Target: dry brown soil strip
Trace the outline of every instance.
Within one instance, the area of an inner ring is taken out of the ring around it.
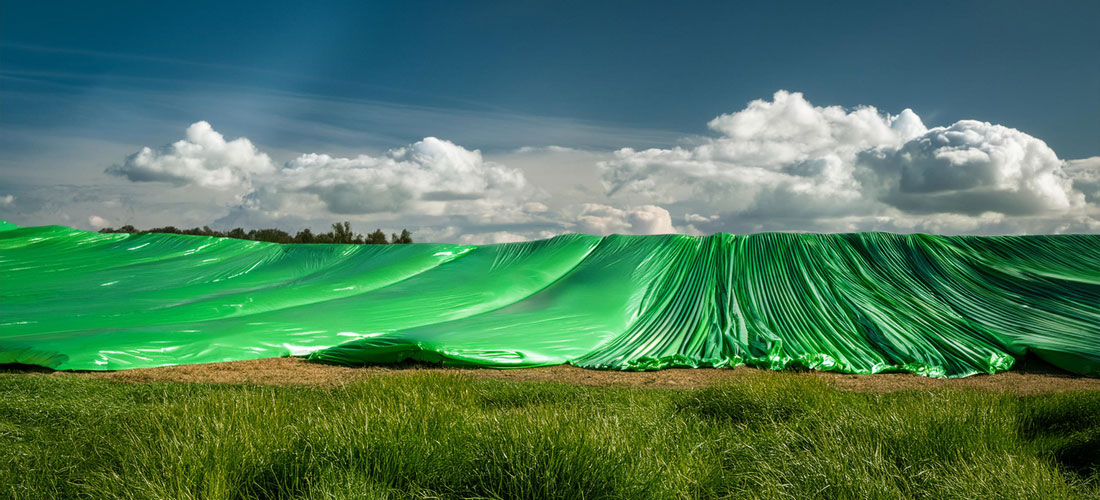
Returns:
[[[821,379],[839,389],[862,392],[887,392],[907,390],[929,390],[947,388],[962,388],[1023,394],[1031,394],[1079,390],[1100,390],[1100,379],[1081,377],[1037,363],[1022,363],[1016,370],[990,375],[979,375],[961,379],[935,379],[909,374],[852,375],[816,371],[780,372],[744,367],[732,369],[671,369],[647,372],[602,371],[566,366],[504,370],[467,368],[452,368],[413,363],[396,365],[357,367],[343,367],[310,362],[300,358],[273,358],[257,360],[104,372],[54,372],[42,369],[5,367],[3,373],[19,373],[28,376],[73,377],[91,377],[130,383],[166,382],[334,386],[369,377],[396,376],[418,373],[444,373],[503,380],[565,382],[579,385],[672,388],[696,388],[719,382],[766,377],[812,377]]]

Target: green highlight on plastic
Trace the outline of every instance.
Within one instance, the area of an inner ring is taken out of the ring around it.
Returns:
[[[542,241],[489,245],[420,244],[400,245],[288,245],[208,237],[160,234],[101,234],[58,226],[18,227],[0,220],[0,363],[23,363],[63,370],[113,370],[297,355],[338,364],[388,363],[410,359],[499,368],[569,364],[592,368],[626,370],[750,365],[780,370],[789,366],[863,374],[897,371],[955,378],[1010,369],[1017,358],[1030,352],[1056,366],[1079,374],[1100,375],[1100,235],[967,237],[877,233],[623,236],[565,235]]]

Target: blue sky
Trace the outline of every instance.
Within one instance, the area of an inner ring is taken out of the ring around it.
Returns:
[[[346,218],[362,225],[411,226],[430,239],[490,241],[537,237],[560,232],[690,232],[784,230],[868,230],[978,232],[1100,231],[1095,204],[1100,152],[1100,4],[1093,2],[996,2],[762,2],[755,5],[737,2],[348,2],[302,3],[250,2],[5,4],[0,19],[0,216],[21,224],[135,225],[275,225],[292,229]],[[181,153],[168,151],[193,123],[204,121],[229,144],[242,137],[271,163],[247,168],[250,157]],[[868,131],[860,106],[874,106],[880,129],[909,108],[924,128],[903,132]],[[158,155],[139,165],[134,157],[146,145]],[[178,170],[197,161],[202,173]],[[732,115],[724,129],[711,120]],[[793,112],[817,124],[790,121]],[[300,161],[312,153],[330,160]]]

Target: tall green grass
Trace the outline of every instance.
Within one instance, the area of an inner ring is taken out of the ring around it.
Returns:
[[[911,392],[877,395],[840,392],[810,377],[771,373],[694,391],[580,387],[562,384],[502,382],[439,374],[413,374],[359,381],[340,388],[262,387],[173,384],[132,385],[75,377],[42,377],[0,374],[0,496],[15,498],[170,498],[174,499],[343,498],[1071,498],[1098,496],[1097,469],[1100,464],[1100,393],[1075,393],[1030,397],[959,391]]]

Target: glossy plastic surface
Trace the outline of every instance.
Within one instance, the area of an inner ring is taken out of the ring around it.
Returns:
[[[793,365],[852,373],[895,371],[954,377],[1003,370],[1029,351],[1059,367],[1083,374],[1100,375],[1100,236],[953,237],[875,233],[682,236],[593,236],[573,234],[535,242],[479,246],[443,244],[381,245],[286,245],[192,236],[101,234],[54,226],[20,228],[0,222],[0,363],[28,363],[58,369],[109,370],[297,355],[332,363],[355,364],[413,359],[492,367],[523,367],[566,363],[593,368],[639,370],[748,364],[778,369]]]

